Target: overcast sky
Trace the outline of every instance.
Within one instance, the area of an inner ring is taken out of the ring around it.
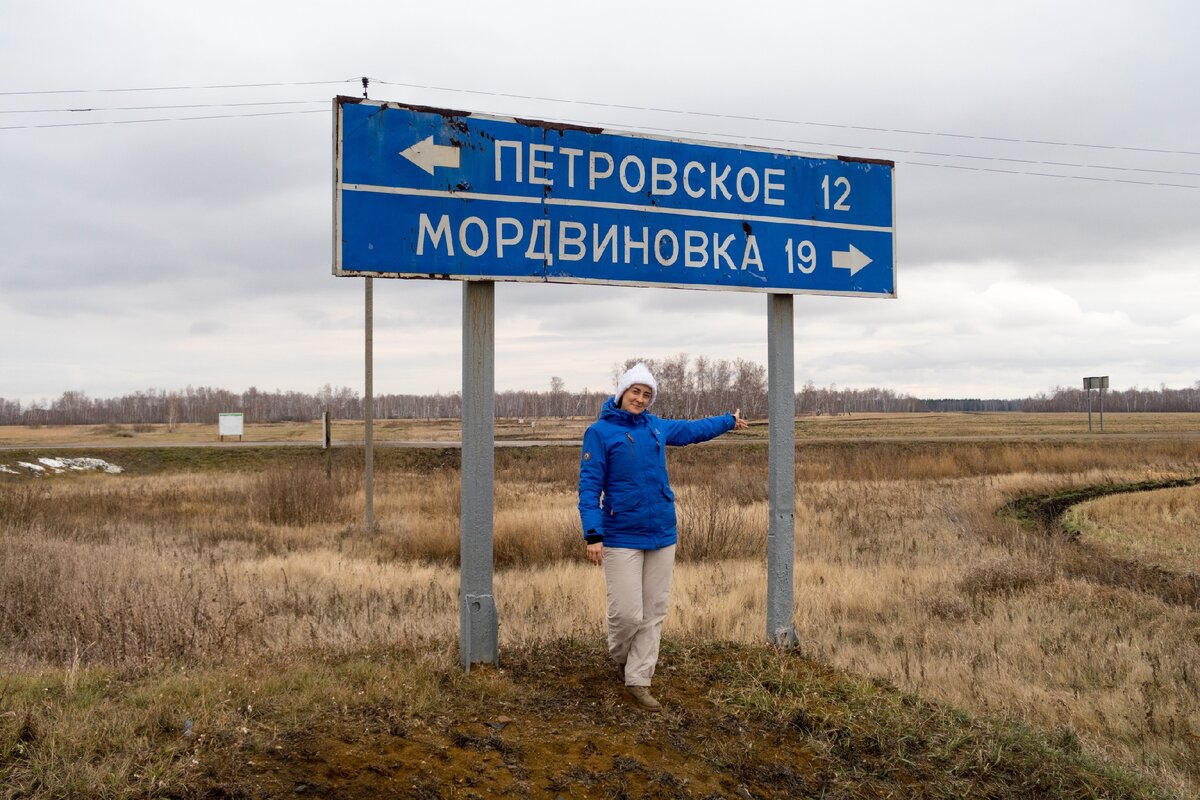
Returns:
[[[1019,397],[1110,374],[1113,389],[1200,382],[1200,99],[1200,5],[1190,2],[644,2],[200,2],[0,1],[0,321],[0,397],[30,402],[78,389],[96,397],[190,385],[314,391],[324,384],[363,386],[363,281],[332,276],[332,96],[362,93],[359,75],[371,77],[370,98],[595,125],[616,129],[895,161],[898,299],[796,296],[796,385],[882,386],[924,397]],[[496,286],[496,388],[547,388],[556,375],[571,389],[609,388],[614,363],[635,356],[701,355],[766,363],[766,295],[750,293],[501,283]],[[454,392],[461,384],[461,283],[375,280],[375,387],[378,392]],[[248,84],[260,87],[116,90]]]

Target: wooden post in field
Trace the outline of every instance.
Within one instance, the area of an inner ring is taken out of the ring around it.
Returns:
[[[322,417],[323,439],[323,448],[325,451],[325,462],[327,478],[331,478],[332,474],[332,458],[331,435],[331,414],[327,407],[323,412]]]

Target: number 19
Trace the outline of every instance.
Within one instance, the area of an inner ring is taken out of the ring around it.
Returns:
[[[793,242],[790,237],[786,242],[787,265],[789,274],[793,274],[795,269],[805,274],[810,274],[815,270],[817,261],[817,251],[815,246],[810,240],[802,240],[796,246],[793,254]]]

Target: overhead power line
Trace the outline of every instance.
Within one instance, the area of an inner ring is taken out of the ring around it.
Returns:
[[[0,109],[0,114],[30,114],[129,111],[158,110],[198,109],[207,108],[233,108],[290,105],[312,105],[319,102],[328,107],[330,101],[253,101],[255,102],[164,105],[137,106],[89,107],[74,107],[43,109]]]
[[[1110,170],[1137,173],[1200,177],[1200,171],[1185,171],[1113,166],[1096,164],[1048,161],[968,154],[935,152],[870,145],[854,145],[777,137],[769,137],[750,134],[725,134],[738,139],[765,142],[772,144],[796,145],[837,150],[863,150],[875,153],[885,153],[942,158],[957,158],[1016,164],[1084,169]],[[707,131],[634,125],[635,131],[651,131],[656,133],[713,136],[713,132]],[[955,168],[987,170],[983,166],[978,168],[966,166],[929,164],[920,162],[907,161],[902,163],[917,164],[923,166],[950,166]],[[1141,183],[1188,188],[1200,188],[1193,185],[1135,181]],[[592,120],[560,119],[556,121],[585,125],[593,125]],[[1044,174],[1015,170],[988,170],[1016,174],[1044,175]],[[1106,180],[1102,178],[1087,178],[1091,180]]]
[[[773,143],[864,150],[941,158],[957,158],[1006,163],[1115,171],[1150,174],[1200,177],[1200,171],[1190,171],[1116,166],[1086,163],[1051,161],[971,154],[936,152],[873,145],[863,146],[807,141],[789,138],[743,135],[739,138]],[[20,110],[0,110],[0,114],[29,113],[91,113],[100,112],[265,107],[288,105],[315,105],[328,106],[328,100],[313,101],[261,101],[237,103],[187,104],[171,105],[121,106],[94,108],[68,108]],[[193,117],[158,118],[153,120],[101,121],[79,124],[128,124],[146,121],[175,121],[193,119],[212,119],[262,115],[247,114]],[[641,130],[704,136],[714,135],[709,131],[636,125]],[[67,127],[76,123],[0,127],[0,130],[28,127]],[[594,120],[559,120],[579,124],[594,124]]]
[[[754,116],[647,106],[642,106],[508,93],[409,83],[394,82],[372,79],[373,83],[411,88],[580,105],[595,107],[642,111],[754,122],[763,122],[832,128],[877,133],[890,133],[994,142],[1029,144],[1062,147],[1074,147],[1146,153],[1198,156],[1200,151],[1181,150],[1124,145],[1115,145],[1022,138],[891,128]]]
[[[1197,189],[1197,185],[1125,178],[1056,173],[986,165],[1002,164],[1096,170],[1149,175],[1199,177],[1200,172],[1020,158],[1000,156],[942,152],[878,145],[853,145],[749,134],[739,134],[633,124],[635,130],[706,137],[719,136],[783,145],[889,153],[920,158],[959,159],[985,163],[978,166],[904,159],[899,162],[915,166],[1101,182]],[[379,80],[371,79],[373,83],[409,88],[614,109],[642,111],[728,120],[762,122],[878,133],[944,137],[956,139],[1179,155],[1200,155],[1200,152],[1143,147],[1106,145],[924,131],[829,123],[589,101]],[[245,108],[290,105],[327,105],[329,100],[301,101],[271,101],[18,110],[0,109],[0,114],[84,113],[222,108]],[[191,121],[322,113],[326,108],[309,110],[270,111],[191,116],[180,116],[119,120],[104,120],[0,126],[0,130],[56,128]],[[359,83],[365,79],[354,78],[336,81],[289,82],[9,92],[0,92],[0,96],[167,91],[210,89],[263,88]],[[557,117],[557,121],[596,126],[595,119],[568,119]]]
[[[1181,172],[1059,162],[1047,162],[947,153],[935,153],[874,146],[864,146],[747,135],[738,135],[738,139],[842,150],[860,150],[932,157],[982,159],[1000,162],[1011,161],[1033,165],[1113,170],[1191,176],[1200,174],[1193,172]],[[326,113],[327,108],[316,109],[191,116],[160,117],[125,120],[102,120],[28,125],[0,126],[0,130],[60,128],[226,119]],[[1191,189],[1200,189],[1198,185],[1080,175],[1051,173],[993,167],[933,163],[900,159],[898,163],[920,166],[1017,175]],[[649,131],[690,135],[713,136],[713,132],[634,125],[635,131]],[[557,121],[577,124],[596,125],[594,120],[561,119]]]
[[[360,78],[329,81],[283,82],[209,85],[191,85],[144,87],[102,88],[53,90],[9,91],[0,92],[0,96],[24,96],[70,94],[147,92],[160,91],[259,88],[323,85],[330,85],[353,82],[358,82]]]
[[[977,167],[966,165],[942,164],[913,161],[903,161],[906,165],[913,166],[932,167],[970,171],[1041,177],[1109,183],[1117,183],[1148,186],[1190,189],[1200,189],[1200,185],[1171,183],[1159,181],[1153,181],[1068,174],[1048,173],[1029,170],[1019,170],[989,167]]]
[[[370,78],[371,82],[384,85],[427,90],[615,109],[632,110],[743,121],[822,127],[876,133],[886,133],[995,142],[1175,155],[1199,156],[1199,151],[1128,145],[1118,145],[946,132],[837,123],[731,114],[664,107],[646,106],[481,90],[458,87],[391,81]],[[0,96],[23,96],[69,94],[258,88],[328,85],[359,83],[364,78],[355,77],[340,80],[168,86],[14,91],[0,92]]]
[[[70,127],[91,127],[105,125],[127,125],[149,123],[223,119],[328,113],[328,109],[314,109],[310,110],[276,111],[233,114],[146,118],[142,119],[116,120],[103,120],[61,123],[50,123],[31,125],[0,126],[0,130],[63,128]]]

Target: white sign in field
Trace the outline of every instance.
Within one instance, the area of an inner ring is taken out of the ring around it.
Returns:
[[[219,413],[219,437],[232,436],[242,437],[244,432],[244,413]]]

